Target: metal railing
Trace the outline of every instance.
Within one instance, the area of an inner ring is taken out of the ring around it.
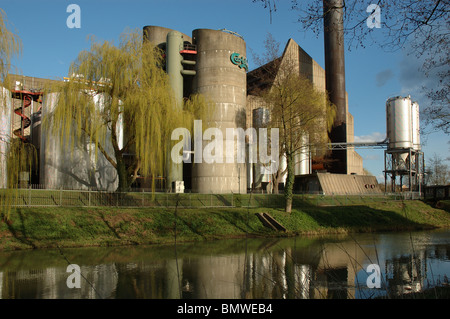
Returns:
[[[66,207],[157,207],[173,208],[177,206],[181,208],[241,207],[260,207],[273,208],[284,207],[284,194],[266,194],[257,193],[237,194],[233,193],[225,194],[174,193],[154,192],[142,190],[123,193],[92,190],[39,189],[30,187],[31,188],[21,188],[9,191],[9,205],[17,207],[53,207],[57,206]],[[338,206],[361,205],[378,202],[395,201],[420,198],[420,193],[402,193],[362,195],[358,194],[338,195],[300,194],[294,194],[293,206],[309,205],[324,206]],[[6,197],[6,191],[0,188],[0,196]]]

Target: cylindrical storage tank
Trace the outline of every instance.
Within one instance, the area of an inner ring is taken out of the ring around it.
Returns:
[[[270,119],[270,111],[266,108],[260,107],[252,110],[252,122],[253,126],[256,130],[257,134],[257,140],[254,142],[258,143],[260,142],[259,129],[262,128],[266,128],[268,123]],[[253,175],[254,183],[254,187],[258,188],[261,187],[261,183],[267,183],[271,181],[271,176],[265,173],[265,166],[259,162],[259,155],[258,158],[258,162],[254,164],[254,170]]]
[[[413,149],[417,151],[421,149],[420,136],[420,123],[419,106],[418,102],[414,101],[412,104],[412,112],[411,110],[412,116],[412,135]]]
[[[411,115],[412,105],[411,98],[409,97],[394,97],[387,100],[386,105],[386,115],[387,121],[386,125],[387,131],[387,136],[389,140],[388,150],[397,149],[408,149],[413,147],[413,143],[412,114]]]
[[[40,158],[40,184],[47,189],[86,189],[91,188],[108,191],[115,191],[118,185],[117,171],[112,165],[103,155],[99,150],[97,160],[95,160],[95,151],[87,138],[75,142],[65,137],[61,138],[59,134],[55,135],[51,132],[47,122],[50,114],[58,103],[59,93],[48,93],[43,96],[41,139]],[[113,150],[110,138],[109,130],[101,143],[110,156],[114,158]],[[103,107],[102,105],[104,96],[94,94],[93,99],[99,109]],[[123,132],[118,132],[119,139],[123,136]],[[123,142],[119,141],[119,145]]]
[[[301,136],[302,142],[302,148],[296,153],[294,158],[295,160],[295,175],[306,175],[310,174],[311,168],[311,158],[308,143],[309,145],[309,138],[307,133],[306,133]]]
[[[226,128],[232,129],[241,128],[245,130],[246,124],[246,70],[248,69],[246,57],[246,43],[242,38],[236,35],[221,31],[206,29],[198,29],[193,31],[193,44],[197,46],[197,52],[196,75],[193,82],[193,92],[202,94],[214,103],[210,121],[204,127],[215,127],[223,132],[223,153],[225,153],[226,138]],[[226,154],[230,157],[234,157],[234,163],[225,162],[225,154],[222,162],[205,163],[203,159],[201,163],[193,163],[192,184],[193,191],[203,193],[229,193],[246,192],[246,163],[238,163],[236,146],[234,154]],[[194,151],[198,161],[200,151],[197,146]],[[203,141],[203,148],[210,142]]]
[[[11,138],[11,118],[12,114],[11,103],[11,92],[7,89],[2,87],[0,90],[0,148],[0,188],[7,188],[7,157],[8,146],[10,142]]]
[[[261,107],[260,107],[253,110],[252,119],[253,117],[253,127],[256,129],[267,127],[267,125],[270,119],[270,113],[269,109]]]
[[[72,151],[68,146],[71,142],[64,140],[62,142],[60,136],[52,134],[50,127],[50,114],[55,108],[58,102],[59,97],[59,93],[48,93],[43,95],[43,103],[41,119],[45,126],[41,127],[40,156],[39,164],[40,168],[40,178],[39,182],[41,186],[47,189],[55,189],[66,188],[75,189],[82,188],[77,181],[72,178],[71,174],[76,173],[77,178],[80,178],[81,172],[85,170],[89,161],[82,157],[77,148]],[[73,168],[77,169],[75,172]]]
[[[113,166],[99,150],[96,160],[94,151],[91,155],[91,167],[95,169],[95,172],[90,172],[90,174],[94,174],[95,180],[94,187],[100,190],[111,191],[115,191],[118,186],[118,176],[117,171]],[[111,131],[108,127],[104,139],[99,142],[103,147],[108,155],[115,161],[114,149],[111,140]],[[117,139],[117,144],[119,149],[123,149],[124,132],[123,117],[119,115],[115,130],[115,134]],[[93,99],[96,104],[98,110],[102,110],[110,97],[105,93],[93,94]],[[119,108],[122,108],[122,101],[119,101]],[[93,142],[91,147],[96,147]]]

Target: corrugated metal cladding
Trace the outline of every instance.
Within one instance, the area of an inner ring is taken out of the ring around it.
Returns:
[[[324,173],[318,173],[317,176],[319,180],[323,193],[327,195],[334,194],[338,195],[353,194],[370,194],[381,193],[375,176],[357,175],[330,174]]]
[[[316,173],[309,175],[297,176],[294,186],[296,191],[307,193],[317,193],[327,195],[338,195],[371,194],[380,194],[382,193],[378,186],[378,183],[375,176],[355,175],[334,174],[326,173]]]

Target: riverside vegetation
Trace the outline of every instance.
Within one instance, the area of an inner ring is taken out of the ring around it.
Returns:
[[[248,236],[255,237],[314,235],[321,235],[333,233],[344,233],[418,230],[450,227],[450,201],[430,203],[419,200],[400,200],[362,201],[348,205],[332,205],[320,206],[299,196],[294,197],[292,213],[284,213],[283,196],[273,196],[271,202],[270,208],[260,207],[208,207],[204,208],[156,207],[125,208],[121,207],[14,207],[7,216],[3,212],[0,224],[0,250],[32,249],[41,248],[101,246],[161,244],[180,242],[236,238]],[[286,228],[287,232],[278,232],[265,227],[255,214],[262,212],[267,212]],[[242,203],[252,195],[238,195]]]

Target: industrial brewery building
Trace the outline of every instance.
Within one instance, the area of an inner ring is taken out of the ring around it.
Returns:
[[[160,26],[145,26],[143,29],[144,41],[150,41],[166,52],[166,69],[177,100],[181,100],[195,93],[203,94],[214,102],[211,119],[219,130],[255,127],[259,123],[257,118],[267,110],[256,95],[255,91],[263,85],[257,69],[249,72],[247,59],[246,43],[240,35],[226,30],[196,29],[189,35]],[[47,134],[41,124],[41,120],[51,107],[51,99],[41,92],[48,80],[24,76],[12,75],[14,90],[8,93],[11,97],[1,115],[10,138],[20,138],[35,145],[39,154],[39,169],[30,176],[24,176],[20,182],[24,185],[39,184],[44,188],[89,189],[113,191],[117,188],[118,180],[115,170],[106,160],[100,158],[95,163],[82,147],[69,157],[67,147],[54,136],[55,142],[48,143]],[[200,163],[179,165],[163,177],[164,183],[158,184],[161,191],[189,191],[201,193],[245,193],[252,189],[270,191],[271,177],[262,175],[257,163],[224,163]],[[315,157],[313,153],[298,154],[295,167],[296,179],[296,190],[304,192],[347,194],[356,193],[379,192],[375,176],[364,176],[361,156],[350,146],[340,151],[345,153],[345,173],[338,174],[328,171],[320,157]],[[294,61],[294,65],[299,74],[309,79],[317,90],[325,92],[325,70],[304,51],[294,40],[289,39],[280,59]],[[348,98],[346,108],[346,130],[347,142],[353,142],[353,117],[348,111]],[[151,181],[142,176],[133,187],[143,188],[150,187]],[[316,134],[327,134],[327,128],[318,126]]]

